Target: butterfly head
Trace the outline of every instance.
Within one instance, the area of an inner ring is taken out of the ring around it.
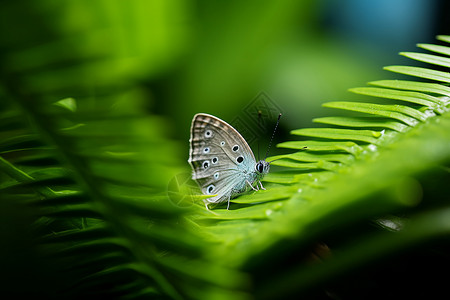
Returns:
[[[256,170],[259,174],[264,175],[268,173],[270,168],[270,163],[264,160],[260,160],[256,163],[255,168]]]

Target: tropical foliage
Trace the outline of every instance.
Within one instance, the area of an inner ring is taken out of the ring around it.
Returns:
[[[201,201],[202,197],[184,175],[188,167],[180,142],[172,138],[171,123],[149,107],[148,98],[158,102],[158,93],[144,85],[145,79],[163,76],[160,72],[177,59],[184,44],[179,31],[151,35],[155,40],[149,41],[144,29],[170,18],[157,18],[166,6],[142,2],[126,5],[119,1],[88,5],[83,1],[70,1],[58,7],[53,1],[22,3],[1,4],[1,32],[0,195],[2,294],[21,296],[30,294],[52,298],[76,298],[87,296],[180,299],[263,299],[312,295],[355,295],[374,291],[354,286],[352,274],[364,274],[358,282],[375,287],[382,297],[392,288],[414,296],[417,287],[410,285],[407,263],[397,254],[409,255],[422,285],[444,289],[444,278],[420,274],[420,269],[430,262],[444,267],[449,265],[448,245],[450,210],[446,188],[449,181],[450,141],[450,75],[445,71],[450,65],[450,36],[438,36],[444,45],[419,44],[433,54],[401,53],[407,57],[425,63],[425,67],[389,66],[386,70],[418,78],[417,80],[386,80],[371,82],[371,87],[353,88],[352,92],[365,96],[360,102],[339,101],[326,103],[324,107],[341,110],[340,115],[313,119],[321,126],[294,130],[292,140],[277,145],[290,153],[269,158],[282,168],[265,176],[266,191],[252,192],[232,200],[231,211],[222,206],[208,212]],[[75,10],[86,10],[85,28],[73,19]],[[383,274],[397,269],[399,276]],[[60,14],[55,21],[53,9]],[[137,18],[127,18],[127,11]]]

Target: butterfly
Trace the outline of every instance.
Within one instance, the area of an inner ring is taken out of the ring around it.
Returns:
[[[269,172],[270,167],[270,163],[264,160],[256,161],[254,154],[248,144],[239,132],[226,122],[212,115],[200,113],[194,116],[192,121],[190,135],[190,145],[189,162],[193,170],[192,179],[196,181],[200,187],[203,194],[212,196],[204,200],[207,210],[208,204],[228,201],[227,209],[229,209],[230,203],[230,199],[238,194],[243,192],[250,188],[256,191],[260,189],[265,190],[260,180]],[[275,129],[276,131],[281,114],[280,113]]]

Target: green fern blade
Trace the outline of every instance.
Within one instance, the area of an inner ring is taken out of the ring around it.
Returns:
[[[446,67],[450,67],[450,60],[449,58],[433,55],[420,53],[410,52],[401,52],[400,55],[419,61],[427,63],[441,66]]]
[[[420,93],[414,92],[401,91],[397,90],[376,88],[366,87],[361,87],[359,88],[355,88],[349,89],[349,91],[358,94],[371,96],[390,99],[398,100],[417,104],[425,106],[432,108],[437,108],[440,101],[438,98],[428,95]]]
[[[423,43],[417,45],[417,46],[423,49],[427,50],[441,54],[448,55],[450,56],[450,48],[446,46],[437,45],[429,44],[421,44]]]
[[[101,218],[101,214],[98,211],[93,205],[84,203],[86,204],[69,205],[61,206],[55,209],[48,208],[46,209],[42,209],[42,215],[47,217],[68,218]]]
[[[242,272],[237,271],[218,264],[214,265],[214,267],[207,268],[204,264],[210,264],[210,262],[204,261],[204,262],[197,260],[187,260],[177,257],[172,257],[169,259],[160,261],[159,263],[164,266],[170,271],[183,274],[196,281],[197,288],[203,288],[206,286],[212,286],[223,287],[233,289],[238,289],[243,286],[247,286],[251,283],[248,275]],[[229,276],[232,280],[225,281],[223,280],[222,276]],[[209,270],[204,273],[196,272],[200,269]]]
[[[260,220],[267,219],[270,214],[274,211],[280,210],[283,205],[282,202],[279,201],[275,202],[269,202],[242,208],[235,210],[232,215],[226,208],[219,208],[214,210],[214,212],[206,216],[207,219],[220,220],[228,220],[249,219],[253,219]],[[200,217],[201,219],[205,217]]]
[[[97,232],[90,232],[82,236],[73,232],[70,233],[60,239],[54,236],[42,240],[42,247],[47,247],[49,251],[51,251],[52,255],[64,258],[65,257],[75,257],[80,253],[90,253],[95,257],[106,255],[104,249],[107,248],[111,249],[113,253],[121,252],[125,259],[126,257],[126,241],[122,239],[112,236],[110,230],[102,231],[98,230]],[[90,260],[89,258],[79,262],[83,264]],[[74,237],[74,242],[70,242],[70,237]],[[89,238],[91,234],[96,237],[95,239]]]
[[[112,233],[104,223],[99,223],[94,226],[91,226],[87,228],[77,229],[70,229],[63,231],[56,232],[42,236],[38,240],[44,244],[46,243],[50,244],[59,243],[68,243],[76,241],[83,242],[95,240],[99,241],[104,239],[113,237]]]
[[[37,198],[30,204],[36,207],[48,207],[62,205],[72,205],[76,204],[85,203],[89,200],[89,197],[85,194],[79,191],[73,190],[64,190],[55,192],[54,196],[50,197],[43,198]],[[36,183],[39,184],[41,183]]]
[[[339,168],[339,164],[323,161],[307,163],[304,163],[282,158],[283,157],[277,157],[282,159],[276,161],[272,163],[274,165],[284,167],[293,168],[299,170],[305,171],[324,170],[328,170],[333,171],[338,169]]]
[[[214,220],[214,223],[208,222],[210,223],[201,227],[206,226],[208,235],[205,239],[215,244],[219,243],[224,245],[225,247],[229,247],[236,243],[236,242],[257,234],[260,229],[260,225],[264,222],[270,222],[270,219],[264,220],[256,220],[239,219],[235,220],[230,220],[218,221]],[[215,253],[209,253],[208,257],[215,258]]]
[[[326,141],[314,141],[309,140],[305,141],[291,141],[280,143],[276,146],[281,148],[296,149],[302,149],[307,146],[307,151],[343,151],[355,155],[360,153],[363,149],[357,144],[353,142],[343,142],[333,141],[333,143]]]
[[[0,157],[0,169],[2,173],[8,175],[12,179],[20,184],[22,183],[29,184],[33,183],[34,179],[32,176],[20,168],[19,168],[2,157]],[[55,192],[47,186],[43,185],[37,185],[34,189],[38,194],[45,198],[50,197],[50,198],[55,196]],[[6,182],[6,184],[2,183],[0,186],[2,190],[4,188],[9,189],[14,189],[17,184],[15,183]],[[9,194],[8,190],[5,194]]]
[[[42,144],[39,140],[37,134],[31,134],[22,130],[21,132],[15,131],[14,132],[8,131],[2,131],[0,141],[1,139],[0,150],[2,153],[13,149],[17,149],[35,147],[42,146]]]
[[[450,36],[448,35],[439,35],[438,34],[437,39],[443,41],[450,43]]]
[[[435,94],[442,95],[450,98],[450,87],[443,85],[434,83],[416,82],[412,81],[396,80],[381,80],[379,81],[375,81],[369,82],[369,84],[382,87],[397,89],[409,90]],[[445,104],[446,101],[441,100],[443,99],[438,98],[441,104]]]
[[[288,188],[284,186],[280,187],[276,187],[270,186],[270,193],[267,188],[266,190],[262,190],[257,193],[252,193],[233,199],[233,203],[239,203],[243,204],[248,203],[256,203],[263,202],[276,201],[290,198],[296,187],[288,187]]]
[[[425,68],[418,67],[402,66],[388,66],[383,69],[393,72],[408,75],[422,78],[429,79],[441,82],[450,83],[450,74],[445,72],[433,70]]]
[[[371,114],[388,118],[396,119],[401,121],[408,125],[413,126],[417,124],[417,120],[426,121],[426,115],[416,110],[406,106],[400,105],[385,105],[368,103],[354,102],[329,102],[322,104],[322,106],[332,108],[342,109],[347,110]]]
[[[333,154],[313,152],[312,153],[303,151],[302,152],[298,152],[290,154],[271,157],[275,159],[285,158],[303,162],[317,162],[322,161],[337,162],[347,164],[353,162],[353,156],[347,154],[343,154],[333,153]]]
[[[10,162],[20,166],[28,165],[35,166],[43,164],[46,165],[50,165],[52,161],[56,161],[54,160],[56,154],[53,148],[29,148],[27,149],[18,149],[2,152],[1,155]]]
[[[332,139],[343,140],[358,141],[367,143],[372,144],[378,144],[378,139],[382,134],[379,132],[367,130],[359,130],[343,129],[321,128],[307,128],[305,129],[299,129],[291,131],[291,134],[303,136],[313,137],[325,139]]]
[[[114,282],[114,278],[121,278],[125,277],[132,276],[134,272],[138,273],[142,276],[153,280],[157,283],[160,288],[160,293],[162,293],[169,296],[173,299],[183,299],[182,295],[179,292],[175,286],[165,279],[165,277],[157,268],[148,266],[132,264],[123,264],[107,268],[92,274],[86,277],[83,281],[83,285],[88,285],[92,282],[97,282],[97,281],[101,284],[105,284],[109,283]]]
[[[111,202],[116,208],[127,214],[133,215],[137,217],[139,216],[147,218],[152,218],[156,220],[165,220],[173,218],[182,213],[186,213],[189,211],[189,207],[181,209],[180,207],[175,207],[173,203],[169,201],[166,194],[158,193],[158,191],[154,189],[147,189],[143,186],[136,188],[127,188],[125,189],[117,187],[111,189],[112,195],[108,195]],[[128,195],[122,195],[122,193],[128,191]],[[139,195],[143,193],[147,195]],[[197,200],[201,202],[201,199]]]
[[[71,195],[79,193],[75,189],[74,181],[71,177],[63,176],[42,176],[33,177],[28,181],[23,181],[19,182],[15,181],[12,182],[6,181],[0,186],[0,192],[7,194],[24,192],[36,191],[36,201],[43,205],[48,201],[49,204],[53,201],[61,201],[61,203],[66,203],[65,200],[74,198],[76,201],[80,201],[83,197],[74,197]],[[40,192],[43,188],[47,186],[45,196]],[[38,205],[38,203],[29,203],[34,204]],[[69,202],[73,200],[67,200]]]
[[[403,132],[409,127],[398,122],[383,120],[385,119],[367,118],[335,117],[323,117],[321,118],[317,118],[313,119],[313,122],[332,125],[347,127],[362,128],[360,127],[381,128],[388,128],[394,130],[398,132]]]
[[[272,172],[266,175],[263,179],[264,183],[265,182],[280,184],[292,184],[296,182],[297,182],[296,175],[297,177],[297,172],[291,172],[286,171],[282,172]]]

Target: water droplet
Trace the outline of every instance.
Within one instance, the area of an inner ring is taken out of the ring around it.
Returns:
[[[433,117],[436,116],[436,115],[433,110],[429,109],[431,110],[427,110],[423,113],[425,114],[427,118],[429,117]]]

